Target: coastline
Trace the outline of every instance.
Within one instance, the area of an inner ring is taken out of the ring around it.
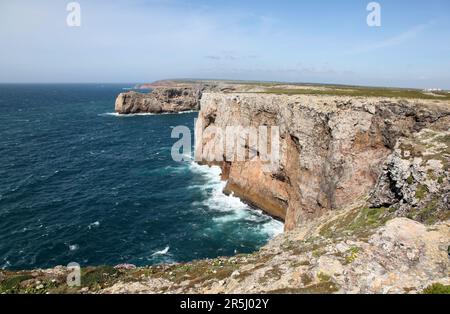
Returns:
[[[0,290],[5,293],[293,293],[426,293],[448,288],[450,222],[446,199],[448,194],[449,174],[448,162],[450,106],[444,101],[407,101],[394,98],[278,95],[254,93],[227,93],[207,92],[202,95],[199,119],[220,127],[228,126],[228,122],[280,124],[284,132],[285,147],[281,172],[265,174],[260,167],[249,167],[247,163],[215,164],[222,168],[222,175],[216,173],[217,179],[228,181],[223,189],[231,194],[236,187],[247,194],[240,197],[244,201],[256,192],[287,201],[286,231],[271,240],[255,253],[180,263],[141,267],[130,265],[83,267],[81,272],[84,283],[79,287],[67,287],[65,280],[70,271],[66,266],[43,270],[0,272]],[[196,150],[210,144],[211,138],[196,142]],[[308,198],[297,194],[292,185],[307,193]]]

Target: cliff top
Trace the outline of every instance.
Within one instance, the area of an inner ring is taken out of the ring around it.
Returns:
[[[362,107],[369,111],[374,110],[373,107],[381,105],[398,104],[414,107],[419,106],[446,112],[450,110],[450,100],[438,98],[410,98],[400,97],[372,96],[338,95],[300,93],[296,94],[290,93],[283,94],[283,93],[262,92],[254,91],[249,92],[235,91],[226,93],[222,92],[212,92],[204,92],[203,98],[213,97],[235,98],[237,101],[245,99],[247,101],[258,103],[276,103],[278,105],[291,105],[300,104],[303,106],[308,106],[313,107],[323,112],[328,112],[337,110],[345,106]]]
[[[212,80],[163,80],[152,83],[148,83],[139,85],[140,88],[175,87],[185,87],[191,85],[203,84],[210,90],[214,91],[229,92],[253,92],[267,94],[290,95],[317,95],[340,96],[363,97],[376,97],[397,98],[437,100],[450,101],[450,91],[433,91],[407,88],[370,87],[343,85],[296,83],[268,82],[246,81]]]

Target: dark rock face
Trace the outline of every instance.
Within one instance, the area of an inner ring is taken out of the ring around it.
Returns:
[[[157,88],[151,93],[146,94],[134,92],[134,91],[119,94],[115,103],[115,112],[122,114],[147,113],[172,113],[199,110],[200,100],[202,93],[202,87],[181,87]]]

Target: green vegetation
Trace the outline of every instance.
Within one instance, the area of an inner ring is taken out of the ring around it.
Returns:
[[[305,286],[310,284],[313,280],[310,275],[309,275],[306,273],[302,273],[301,276],[301,280],[303,285],[305,285]]]
[[[360,249],[359,247],[354,246],[347,251],[345,255],[345,264],[350,264],[356,260],[358,256]]]
[[[20,290],[20,284],[25,281],[33,278],[32,276],[27,274],[22,274],[24,275],[18,275],[10,277],[5,279],[0,282],[0,293],[18,293]]]
[[[339,286],[336,284],[332,282],[323,282],[315,284],[302,288],[290,288],[278,289],[270,291],[267,293],[274,294],[331,294],[336,292],[339,291]]]
[[[407,182],[410,186],[414,181],[414,179],[412,173],[407,179]]]
[[[436,283],[424,289],[422,293],[425,294],[450,294],[450,285],[445,285],[437,283]]]
[[[235,80],[182,80],[178,79],[172,81],[183,83],[194,83],[215,84],[220,83],[240,86],[246,86],[245,91],[254,87],[261,87],[266,89],[259,93],[291,95],[320,95],[343,96],[366,97],[389,97],[413,99],[423,99],[446,100],[450,100],[450,93],[446,92],[427,92],[417,89],[398,88],[376,87],[358,86],[334,84],[300,83],[294,83],[271,81],[257,81]]]
[[[318,89],[310,88],[306,89],[294,88],[268,88],[262,93],[292,95],[320,95],[341,96],[364,97],[391,97],[396,98],[421,99],[450,100],[450,93],[435,93],[433,94],[425,93],[419,90],[403,89],[378,88],[360,87],[347,87],[349,88],[340,87],[338,88],[330,88]]]
[[[365,207],[361,208],[355,208],[331,221],[324,225],[319,232],[321,236],[328,238],[335,238],[340,235],[356,235],[361,238],[366,238],[371,234],[372,230],[383,225],[391,218],[393,213],[391,212],[390,208],[380,207],[382,208],[370,208]]]
[[[450,211],[446,210],[445,207],[439,205],[440,198],[438,196],[434,196],[431,200],[427,201],[422,205],[415,208],[411,208],[407,216],[409,218],[423,223],[427,225],[431,225],[439,221],[447,221],[450,217]]]
[[[326,250],[321,248],[319,249],[317,249],[313,250],[312,255],[317,258],[321,256],[326,253]]]
[[[417,199],[422,200],[428,195],[429,191],[427,186],[425,185],[419,185],[416,190],[416,191],[415,195]]]
[[[81,278],[81,284],[83,287],[96,288],[100,288],[114,280],[119,275],[119,271],[114,268],[110,266],[99,266],[97,267],[90,267],[82,269]]]
[[[428,205],[418,212],[417,217],[418,215],[417,220],[422,221],[427,224],[432,224],[436,222],[437,221],[437,217],[432,214],[436,211],[437,201],[438,200],[432,200]]]
[[[261,284],[266,283],[272,279],[280,279],[282,275],[282,271],[280,270],[278,266],[275,266],[271,269],[267,270],[263,277],[259,279],[259,281]]]
[[[411,139],[415,141],[408,144],[402,143],[399,148],[404,151],[408,151],[411,153],[411,157],[421,157],[423,165],[427,164],[430,160],[436,160],[440,161],[444,169],[448,169],[449,165],[448,155],[450,155],[450,135],[436,132],[431,130],[423,135],[418,139]],[[425,155],[424,152],[428,152]]]
[[[318,278],[320,282],[329,282],[331,280],[331,276],[328,275],[324,273],[320,272],[317,275]]]
[[[38,294],[53,293],[57,292],[58,286],[64,283],[64,292],[73,292],[65,283],[65,277],[50,275],[51,276],[38,272],[25,271],[17,273],[5,271],[6,272],[0,272],[0,294]]]

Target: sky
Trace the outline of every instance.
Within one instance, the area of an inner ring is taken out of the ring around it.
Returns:
[[[450,89],[450,0],[380,0],[381,16],[379,28],[367,25],[369,0],[319,0],[311,1],[291,0],[229,0],[225,1],[203,0],[79,0],[81,24],[78,28],[67,25],[67,4],[73,1],[57,0],[0,0],[0,82],[30,83],[69,82],[139,83],[172,78],[192,78],[354,84],[360,85]]]

